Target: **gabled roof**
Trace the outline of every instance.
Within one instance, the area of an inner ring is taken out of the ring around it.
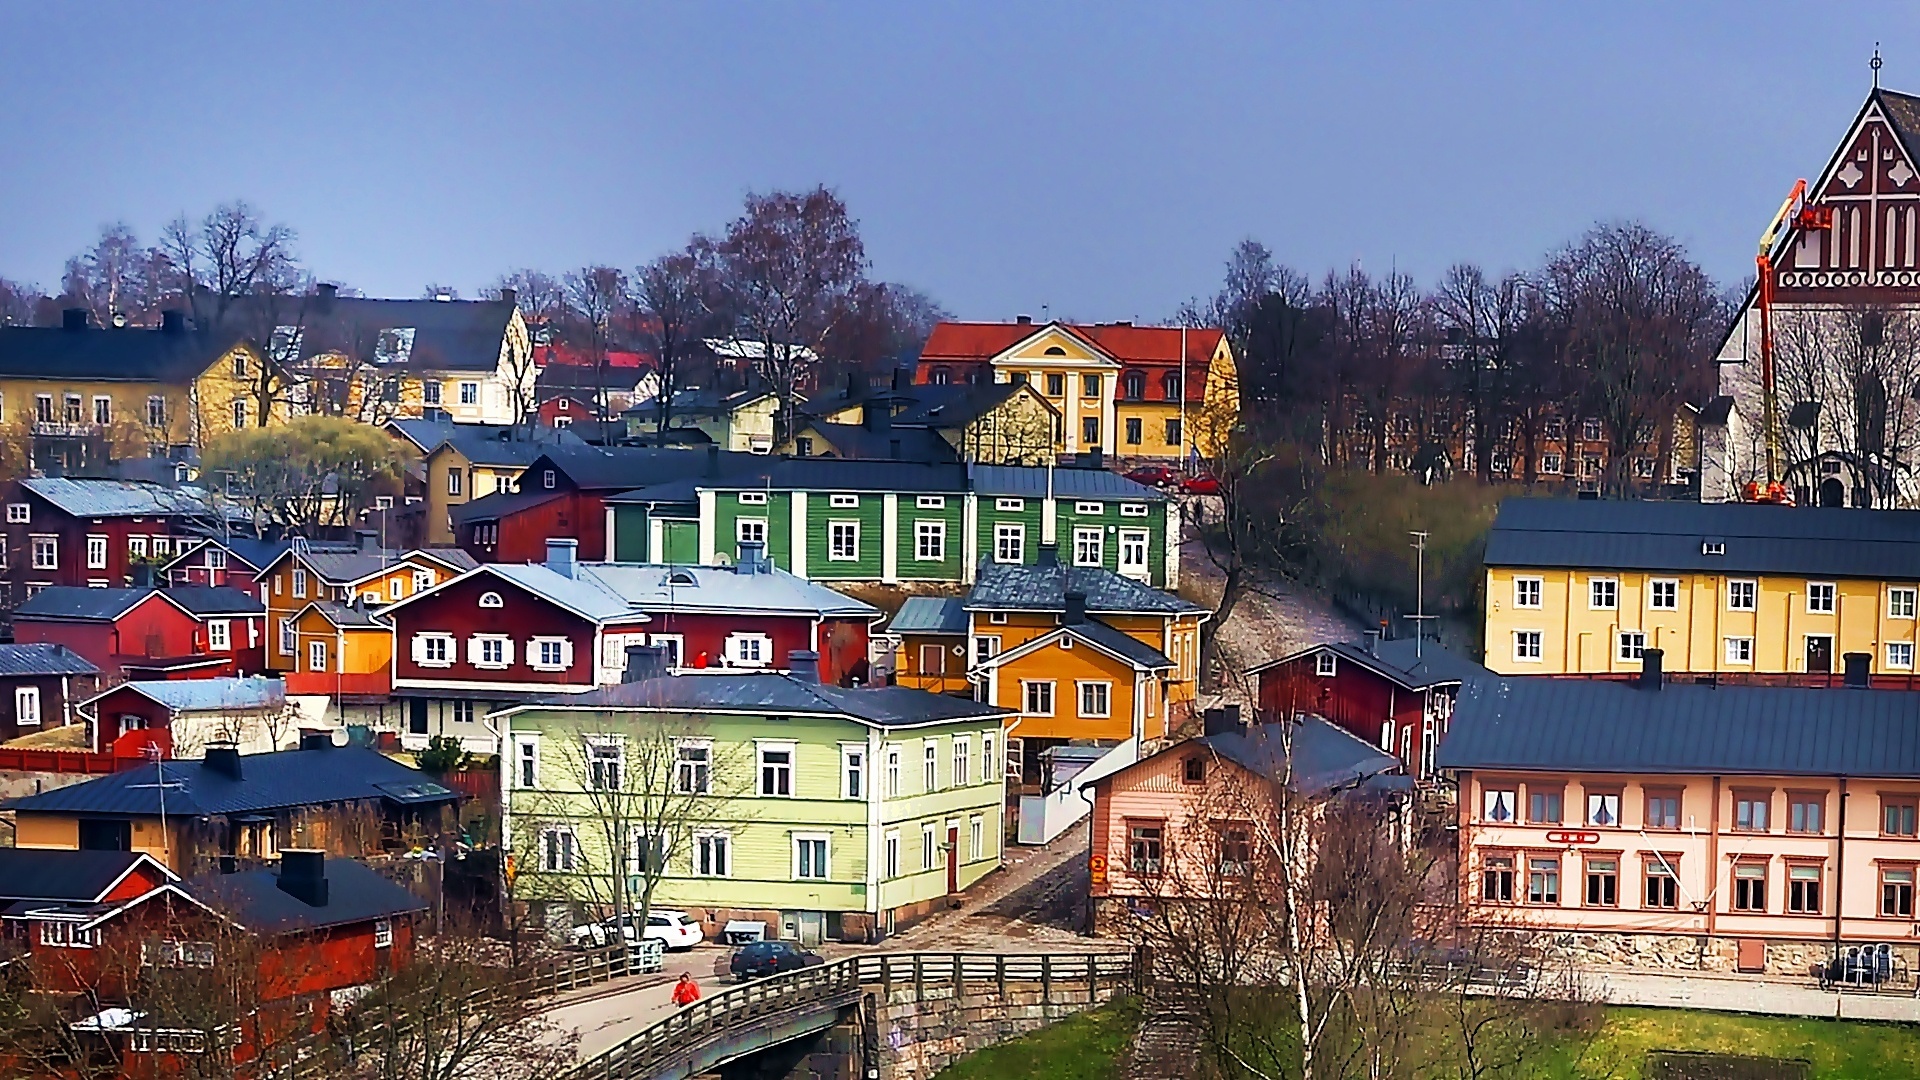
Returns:
[[[0,847],[0,906],[21,901],[55,902],[69,904],[99,904],[118,884],[137,869],[145,868],[162,880],[179,880],[175,874],[148,854],[138,852]]]
[[[1400,759],[1352,735],[1342,728],[1314,715],[1297,721],[1251,725],[1241,731],[1205,736],[1188,744],[1178,744],[1163,752],[1178,752],[1190,745],[1202,746],[1256,774],[1278,781],[1284,780],[1292,790],[1313,796],[1360,786],[1404,771]]]
[[[772,390],[756,387],[729,393],[713,389],[687,389],[674,391],[668,421],[677,416],[696,417],[726,415],[772,396]],[[649,398],[637,402],[622,414],[644,420],[653,417],[657,411],[658,399]]]
[[[47,586],[13,610],[13,618],[35,618],[94,621],[115,621],[159,591],[153,587],[97,589],[78,586]]]
[[[938,463],[958,461],[954,448],[934,430],[916,427],[868,427],[862,424],[842,424],[813,421],[803,427],[830,445],[825,448],[815,447],[814,455],[832,454],[848,459]]]
[[[956,597],[916,597],[907,598],[887,626],[888,632],[896,634],[913,634],[966,635],[970,628],[970,621],[962,600]]]
[[[937,324],[920,352],[921,363],[991,359],[1052,327],[1070,334],[1109,358],[1123,364],[1178,365],[1181,361],[1182,328],[1174,327],[1135,326],[1130,323],[1088,324],[979,323],[944,322]],[[1190,372],[1203,376],[1224,334],[1215,328],[1190,328],[1185,331],[1186,359]]]
[[[174,712],[256,711],[280,708],[285,705],[284,684],[281,680],[255,677],[216,677],[211,678],[141,681],[128,681],[109,688],[82,703],[82,707],[86,708],[111,695],[126,692],[138,694]]]
[[[253,932],[268,934],[297,932],[390,918],[429,908],[427,903],[402,886],[360,862],[343,858],[326,858],[322,867],[327,886],[326,904],[314,907],[280,887],[278,870],[262,869],[193,879],[185,884],[186,890],[204,899],[209,905]]]
[[[719,475],[766,462],[763,456],[727,451],[707,451],[674,447],[555,447],[531,464],[529,468],[553,467],[579,488],[592,490],[633,489],[647,484],[710,474],[716,471]]]
[[[397,418],[387,422],[385,429],[411,442],[422,454],[429,454],[448,438],[459,425],[450,420],[436,420],[405,418]],[[502,430],[505,425],[472,425],[490,431]]]
[[[390,626],[375,613],[364,607],[333,601],[313,601],[294,615],[296,624],[309,610],[315,612],[334,626],[345,629],[356,628],[390,630]]]
[[[783,459],[773,463],[767,473],[770,484],[763,485],[750,482],[716,483],[702,486],[722,488],[769,486],[778,490],[960,493],[966,490],[966,469],[959,464],[902,461],[808,458],[804,459]]]
[[[1895,691],[1706,685],[1672,682],[1652,691],[1626,681],[1546,678],[1500,678],[1465,687],[1457,698],[1448,731],[1438,750],[1436,764],[1445,769],[1525,769],[1621,773],[1782,775],[1920,778],[1920,694]]]
[[[22,677],[68,675],[98,675],[100,670],[92,663],[62,644],[0,644],[0,677]]]
[[[658,564],[577,562],[571,578],[542,563],[489,563],[454,581],[466,582],[478,575],[497,577],[595,623],[645,621],[648,612],[762,614],[879,619],[882,612],[870,605],[767,564],[757,573],[742,573],[737,568]],[[394,603],[383,611],[395,611],[454,584],[449,583]]]
[[[1373,645],[1349,642],[1322,643],[1249,668],[1246,673],[1252,675],[1320,653],[1332,653],[1343,662],[1356,664],[1385,678],[1404,689],[1416,691],[1438,686],[1457,685],[1495,676],[1488,668],[1450,652],[1433,642],[1423,642],[1417,657],[1414,640],[1379,641]]]
[[[1051,470],[1041,467],[976,464],[967,466],[973,489],[982,496],[997,495],[1042,498],[1049,492],[1049,482],[1056,498],[1095,498],[1136,502],[1166,502],[1168,497],[1165,493],[1138,483],[1108,470],[1088,468],[1056,468]]]
[[[138,329],[134,328],[69,330],[57,327],[0,326],[0,377],[44,378],[52,374],[67,381],[134,381],[184,385],[198,376],[242,340],[237,333],[214,334],[188,330]]]
[[[892,418],[894,427],[925,427],[947,429],[961,428],[1010,399],[1023,389],[1022,384],[1008,383],[957,384],[943,386],[921,385],[912,388],[911,404]],[[1051,410],[1052,406],[1036,393],[1035,397]]]
[[[641,620],[645,614],[583,574],[569,578],[543,564],[484,564],[475,574],[495,577],[512,583],[531,595],[546,600],[595,623],[624,619]]]
[[[192,485],[171,486],[155,483],[109,479],[76,479],[60,477],[38,477],[19,481],[22,488],[44,499],[69,515],[80,517],[152,516],[159,517],[188,515],[218,518],[219,514],[205,489]],[[245,515],[229,508],[229,513]]]
[[[1138,669],[1150,671],[1171,669],[1177,665],[1158,649],[1096,619],[1087,619],[1080,622],[1062,625],[981,662],[981,667],[996,667],[1053,646],[1064,638],[1071,637],[1112,656]]]
[[[1920,511],[1782,507],[1766,504],[1543,499],[1519,498],[1502,501],[1489,536],[1485,560],[1489,567],[1611,569],[1909,580],[1920,578]],[[1707,554],[1709,543],[1724,545],[1724,554]]]
[[[212,546],[221,548],[228,553],[230,564],[236,560],[244,565],[240,569],[258,572],[286,551],[290,545],[288,540],[266,540],[249,537],[235,537],[223,538],[201,537],[200,542],[187,547],[184,542],[175,555],[162,566],[162,570],[170,570]]]
[[[79,784],[54,789],[7,803],[11,809],[28,812],[157,816],[160,810],[158,783],[164,782],[167,814],[225,815],[340,802],[380,800],[407,806],[454,802],[457,794],[420,773],[365,747],[331,747],[240,756],[241,778],[230,777],[200,760],[178,760],[149,764]]]
[[[453,425],[453,430],[427,451],[429,455],[443,446],[449,447],[473,464],[489,466],[527,466],[547,451],[560,447],[577,447],[587,445],[568,428],[539,428],[530,438],[522,428],[501,428],[490,430],[471,430],[479,425]]]
[[[164,595],[190,614],[200,618],[229,615],[264,615],[265,605],[253,594],[234,587],[174,586],[163,590]]]
[[[508,713],[549,709],[628,709],[648,711],[752,713],[756,714],[841,716],[877,727],[914,727],[966,719],[1011,716],[1012,711],[956,697],[897,686],[849,689],[776,673],[712,674],[670,676],[609,686],[586,693],[513,707]]]
[[[449,509],[451,523],[458,525],[474,522],[498,521],[509,515],[562,498],[567,492],[534,488],[513,492],[497,491]]]
[[[481,564],[463,549],[458,547],[425,547],[410,550],[403,554],[403,560],[432,562],[457,573],[470,570]]]
[[[490,372],[498,367],[507,332],[516,308],[512,301],[474,300],[386,299],[337,296],[329,299],[316,296],[302,299],[297,308],[288,306],[286,298],[274,298],[280,311],[262,313],[251,321],[301,326],[300,360],[336,352],[350,353],[365,362],[380,362],[379,347],[385,330],[411,330],[411,341],[389,361],[415,370]]]
[[[1178,596],[1099,567],[984,562],[979,568],[975,584],[963,602],[967,611],[990,610],[1065,612],[1067,592],[1076,592],[1085,595],[1087,612],[1099,614],[1207,614],[1208,610]]]

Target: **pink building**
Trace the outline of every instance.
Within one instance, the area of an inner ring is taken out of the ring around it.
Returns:
[[[1643,677],[1633,682],[1514,677],[1464,688],[1437,763],[1457,778],[1462,900],[1475,922],[1557,931],[1577,962],[1800,975],[1856,948],[1890,954],[1895,973],[1912,973],[1916,957],[1916,873],[1920,865],[1920,693],[1853,688],[1817,689],[1662,684],[1658,650],[1647,650]]]

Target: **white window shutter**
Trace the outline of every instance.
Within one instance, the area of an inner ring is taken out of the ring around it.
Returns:
[[[574,645],[571,639],[564,639],[561,643],[561,657],[562,667],[570,670],[574,662]]]
[[[425,635],[416,634],[411,637],[411,660],[416,664],[423,663],[425,656]]]
[[[467,643],[468,663],[477,666],[481,661],[481,653],[480,638],[476,635],[469,638]]]

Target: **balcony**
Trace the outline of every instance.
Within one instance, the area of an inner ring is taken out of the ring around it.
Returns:
[[[71,422],[44,420],[36,420],[32,425],[32,435],[43,437],[85,437],[99,433],[102,429],[100,425],[82,422]]]
[[[285,690],[287,694],[298,695],[361,697],[385,697],[391,694],[390,670],[384,669],[373,673],[316,672],[293,672],[285,675]]]

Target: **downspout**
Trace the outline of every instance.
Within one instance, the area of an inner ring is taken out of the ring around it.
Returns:
[[[1719,831],[1721,811],[1721,775],[1713,775],[1712,780],[1712,811],[1710,817],[1710,827],[1708,853],[1708,866],[1709,874],[1706,897],[1706,937],[1714,937],[1716,922],[1716,908],[1719,895]]]
[[[1842,901],[1845,876],[1845,842],[1847,827],[1847,808],[1850,795],[1846,776],[1839,776],[1839,803],[1837,823],[1836,866],[1834,877],[1833,901],[1834,907],[1834,957],[1839,957],[1842,945],[1843,915]]]

